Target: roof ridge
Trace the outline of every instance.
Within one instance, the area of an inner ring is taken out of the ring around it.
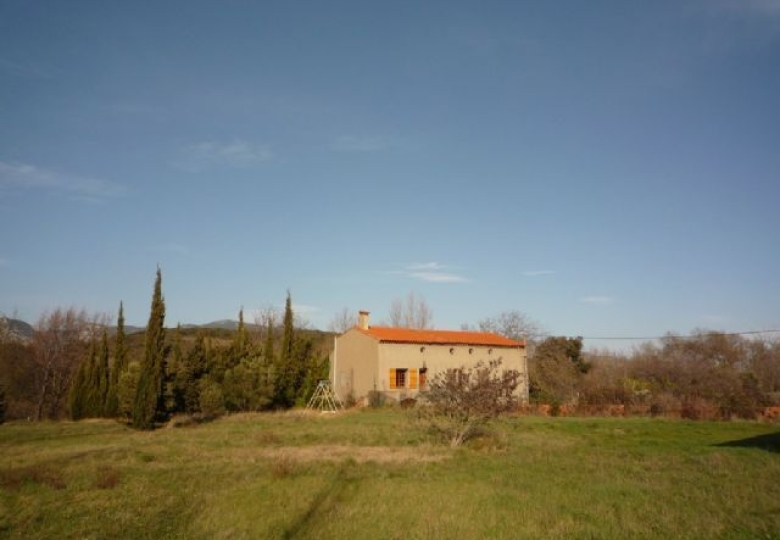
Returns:
[[[525,347],[525,340],[515,340],[490,332],[463,330],[451,330],[421,329],[398,327],[370,326],[366,329],[355,327],[359,331],[382,342],[413,343],[448,344],[452,345],[463,344],[508,347]]]

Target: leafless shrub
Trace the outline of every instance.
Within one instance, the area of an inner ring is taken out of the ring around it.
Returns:
[[[417,416],[431,431],[447,439],[452,447],[458,446],[482,432],[489,420],[502,414],[516,409],[518,405],[517,389],[521,381],[519,372],[515,370],[502,370],[500,358],[487,363],[479,362],[472,367],[446,371],[436,374],[429,383],[429,389],[421,398],[422,406],[417,409]]]

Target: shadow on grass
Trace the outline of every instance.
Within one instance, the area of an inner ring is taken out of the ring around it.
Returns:
[[[780,453],[780,432],[777,432],[738,440],[721,443],[715,446],[722,447],[755,448],[775,453]]]
[[[326,519],[333,510],[343,499],[345,490],[349,484],[354,482],[355,478],[349,478],[345,470],[346,465],[343,465],[338,471],[333,481],[318,493],[314,498],[306,511],[302,514],[283,532],[282,537],[285,540],[290,540],[295,538],[300,535],[305,531],[315,526],[318,520],[322,519]]]

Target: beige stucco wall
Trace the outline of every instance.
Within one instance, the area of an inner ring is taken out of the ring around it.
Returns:
[[[397,400],[416,396],[420,389],[391,389],[389,378],[391,369],[415,369],[419,372],[420,368],[427,368],[427,376],[430,381],[438,372],[472,366],[481,360],[486,363],[490,360],[501,359],[503,369],[514,369],[520,372],[522,385],[518,390],[521,399],[526,400],[528,396],[527,381],[527,360],[524,348],[512,348],[469,345],[433,345],[389,343],[380,343],[378,347],[378,390],[382,390],[390,398]]]
[[[334,349],[331,364],[331,382],[336,393],[341,400],[346,400],[350,397],[357,399],[364,397],[377,383],[377,371],[378,341],[355,329],[352,329],[335,338]]]
[[[526,350],[522,347],[513,348],[466,345],[432,345],[392,343],[382,343],[354,328],[336,338],[331,363],[331,381],[338,396],[343,400],[351,396],[356,399],[364,398],[371,390],[382,391],[389,399],[400,400],[418,395],[419,389],[390,389],[390,369],[415,369],[427,368],[427,376],[430,381],[437,372],[471,366],[481,360],[485,362],[501,358],[503,369],[517,369],[521,374],[521,387],[517,390],[522,400],[528,399]]]

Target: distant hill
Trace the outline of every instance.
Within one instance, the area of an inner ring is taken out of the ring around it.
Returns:
[[[214,321],[207,323],[198,325],[194,324],[181,324],[182,329],[195,329],[200,328],[204,329],[225,330],[237,330],[239,323],[237,320],[225,319]],[[245,322],[245,327],[249,330],[256,330],[260,327],[254,324]]]
[[[9,318],[4,316],[0,316],[0,337],[8,338],[15,341],[19,341],[25,343],[29,342],[32,338],[34,331],[33,327],[29,324],[21,320]]]
[[[24,343],[29,343],[34,333],[33,326],[21,320],[0,316],[0,338],[6,337]],[[180,328],[193,332],[200,329],[216,331],[223,338],[231,337],[238,328],[238,320],[222,319],[203,324],[182,324]],[[317,341],[331,337],[330,333],[312,329],[299,330],[299,331]],[[145,327],[125,325],[125,335],[139,334],[145,332]],[[250,323],[244,323],[248,331],[255,332],[261,330],[260,326]],[[116,325],[109,325],[107,329],[112,337],[116,332]],[[170,331],[176,327],[168,327]]]

